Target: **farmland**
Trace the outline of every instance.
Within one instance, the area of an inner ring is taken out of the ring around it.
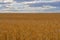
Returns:
[[[14,14],[15,13],[11,14],[0,14],[0,40],[60,40],[60,14],[58,13],[54,14],[50,13],[52,14],[43,14],[45,13],[41,14],[43,13],[39,14],[29,14],[31,13],[27,14],[16,14],[18,13]]]

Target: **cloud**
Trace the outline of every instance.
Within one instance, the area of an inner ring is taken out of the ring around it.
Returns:
[[[29,5],[31,7],[40,7],[44,5],[48,5],[58,7],[60,7],[60,2],[54,2],[48,3],[50,2],[46,3],[36,3],[26,4]]]
[[[55,2],[59,2],[60,0],[19,0],[21,2],[25,4],[29,4],[36,3],[48,3]],[[18,0],[17,0],[17,1],[18,1]]]
[[[60,1],[60,0],[50,0],[53,1]]]
[[[44,10],[50,9],[57,8],[53,6],[48,6],[47,4],[47,6],[45,5],[40,8]]]
[[[60,6],[60,0],[42,0],[44,1],[40,0],[36,0],[32,1],[28,1],[30,2],[25,1],[21,3],[23,4],[30,5],[30,7],[39,7],[45,5],[56,6]]]
[[[44,5],[40,7],[30,7],[30,9],[35,10],[40,10],[40,11],[52,9],[57,7],[52,6]]]
[[[21,2],[25,4],[29,4],[40,3],[45,3],[54,2],[52,1],[29,1],[31,2],[24,1],[26,2]]]
[[[0,11],[4,11],[4,12],[49,12],[49,11],[52,12],[52,11],[54,12],[54,11],[56,12],[57,10],[59,11],[60,9],[59,8],[60,8],[60,1],[59,0],[49,0],[49,1],[47,0],[40,1],[40,0],[16,0],[16,2],[14,1],[11,4],[8,5],[6,4],[6,5],[0,5]],[[19,1],[19,3],[17,1]],[[1,9],[1,8],[3,8]],[[53,10],[51,11],[51,10]],[[57,8],[58,8],[58,9]]]
[[[43,11],[56,8],[57,7],[51,6],[46,5],[48,6],[45,5],[40,7],[31,7],[28,5],[21,4],[19,3],[20,4],[17,3],[10,6],[6,6],[9,7],[2,10],[0,11],[12,12],[43,12]]]
[[[4,0],[4,2],[13,2],[13,0]],[[0,2],[3,2],[3,0],[0,0]]]
[[[24,2],[35,1],[33,0],[15,0],[13,1],[20,2]]]

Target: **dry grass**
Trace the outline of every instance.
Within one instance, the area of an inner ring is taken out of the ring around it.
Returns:
[[[0,14],[0,40],[60,40],[60,14]]]

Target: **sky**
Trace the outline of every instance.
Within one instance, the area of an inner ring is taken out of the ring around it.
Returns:
[[[55,12],[53,13],[58,12],[60,12],[60,0],[3,0],[5,1],[0,0],[0,12],[13,12],[26,13],[24,12],[29,13],[36,13],[34,12],[39,13],[44,12],[42,13],[49,12]]]

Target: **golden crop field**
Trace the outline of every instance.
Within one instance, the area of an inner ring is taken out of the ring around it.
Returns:
[[[18,13],[14,14],[15,13],[11,14],[0,14],[0,40],[60,40],[60,14],[58,13],[53,14],[55,13],[51,14],[53,13],[49,14],[42,13],[44,14],[40,13],[42,14],[16,14]]]

